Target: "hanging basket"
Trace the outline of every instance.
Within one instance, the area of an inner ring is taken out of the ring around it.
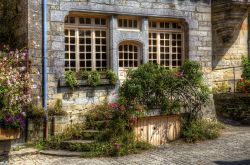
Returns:
[[[0,128],[0,141],[9,140],[19,139],[20,137],[20,130],[18,129],[6,129]]]

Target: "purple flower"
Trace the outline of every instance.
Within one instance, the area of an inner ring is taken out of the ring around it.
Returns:
[[[19,113],[15,118],[16,120],[19,124],[20,128],[24,128],[26,124],[25,115],[24,117],[23,113]]]

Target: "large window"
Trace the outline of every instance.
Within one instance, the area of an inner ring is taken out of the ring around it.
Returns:
[[[119,49],[119,67],[122,68],[133,68],[138,67],[140,60],[140,56],[139,47],[138,45],[131,42],[125,43],[127,42],[120,44]]]
[[[66,17],[65,22],[65,70],[73,70],[77,71],[82,70],[97,70],[99,71],[106,70],[108,66],[108,52],[107,46],[108,48],[107,42],[107,18],[103,16],[97,16],[93,17],[85,15],[87,16],[80,16],[74,17],[70,16]]]
[[[181,23],[173,22],[158,20],[150,20],[149,23],[149,61],[155,63],[157,63],[167,68],[176,68],[182,65],[182,64],[184,57],[184,31],[183,27]]]

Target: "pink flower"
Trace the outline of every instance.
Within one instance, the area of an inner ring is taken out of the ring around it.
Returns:
[[[115,149],[118,150],[120,149],[120,144],[119,143],[115,143],[114,146]]]
[[[117,103],[110,103],[109,105],[112,109],[116,109],[119,108],[119,104]]]

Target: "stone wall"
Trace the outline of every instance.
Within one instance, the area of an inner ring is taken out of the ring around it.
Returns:
[[[240,122],[243,124],[250,124],[250,95],[248,94],[232,93],[234,94],[226,93],[224,94],[218,94],[214,95],[215,104],[217,115],[220,117],[228,119],[232,119]]]
[[[233,86],[234,76],[236,80],[240,79],[242,73],[241,62],[242,57],[247,57],[249,52],[248,49],[248,37],[249,21],[248,10],[247,5],[242,5],[226,3],[221,4],[218,2],[213,4],[212,18],[213,36],[213,67],[214,71],[213,78],[215,81],[214,85],[218,85],[222,84],[222,80],[229,80],[228,84],[233,91]],[[233,68],[228,68],[229,67],[236,67],[235,72],[235,76]],[[229,69],[224,69],[220,70],[220,68],[227,68]]]
[[[32,62],[33,76],[32,74],[33,81],[34,79],[33,92],[34,100],[36,100],[40,102],[42,101],[42,0],[35,0],[37,1],[31,0],[25,0],[28,4],[28,17],[27,21],[28,25],[27,24],[28,30],[28,34],[27,39],[28,37],[28,43],[27,45],[29,49],[29,57]]]

